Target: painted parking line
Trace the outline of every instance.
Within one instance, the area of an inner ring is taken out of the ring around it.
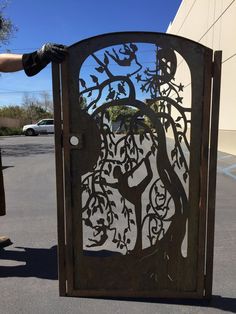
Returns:
[[[221,173],[230,177],[234,179],[235,181],[236,179],[236,175],[235,175],[232,173],[230,172],[234,169],[236,169],[236,164],[233,164],[227,167],[219,167],[218,165],[217,170],[218,171],[216,172]]]
[[[227,155],[229,154],[225,155],[220,157],[218,157],[218,161],[224,160],[225,159],[229,159],[233,157],[232,155]]]

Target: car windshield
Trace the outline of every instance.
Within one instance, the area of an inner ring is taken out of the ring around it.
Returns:
[[[45,123],[45,121],[40,121],[36,124],[39,125],[44,125]]]
[[[37,125],[45,125],[49,123],[47,122],[51,120],[42,120],[38,122]]]

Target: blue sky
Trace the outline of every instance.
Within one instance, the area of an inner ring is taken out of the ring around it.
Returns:
[[[42,0],[38,1],[34,0],[11,0],[5,12],[5,16],[11,19],[14,24],[18,27],[18,31],[11,40],[9,45],[0,47],[1,53],[10,48],[12,53],[24,53],[33,51],[47,42],[54,42],[69,45],[89,37],[105,33],[120,31],[146,31],[165,32],[169,24],[173,19],[179,7],[181,0],[122,0],[118,1],[98,0]],[[15,73],[1,74],[0,81],[0,105],[21,104],[23,92],[28,92],[36,97],[40,94],[40,91],[47,91],[51,94],[52,83],[51,80],[51,68],[50,65],[36,76],[29,78],[22,71]]]

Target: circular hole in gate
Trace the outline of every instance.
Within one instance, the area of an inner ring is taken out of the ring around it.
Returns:
[[[70,140],[70,144],[74,146],[77,146],[79,143],[79,138],[76,136],[71,136]]]

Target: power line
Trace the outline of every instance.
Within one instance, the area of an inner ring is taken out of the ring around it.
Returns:
[[[38,90],[33,91],[27,90],[29,91],[0,91],[0,94],[19,94],[26,93],[24,94],[39,93],[44,93],[46,92],[52,94],[52,91],[50,90],[40,90],[36,91]]]
[[[39,48],[35,48],[36,47],[32,48],[17,48],[13,49],[9,48],[4,49],[0,49],[0,53],[9,53],[9,52],[11,53],[13,51],[17,51],[15,52],[20,51],[18,52],[23,51],[23,52],[28,51],[34,51],[38,49]]]

